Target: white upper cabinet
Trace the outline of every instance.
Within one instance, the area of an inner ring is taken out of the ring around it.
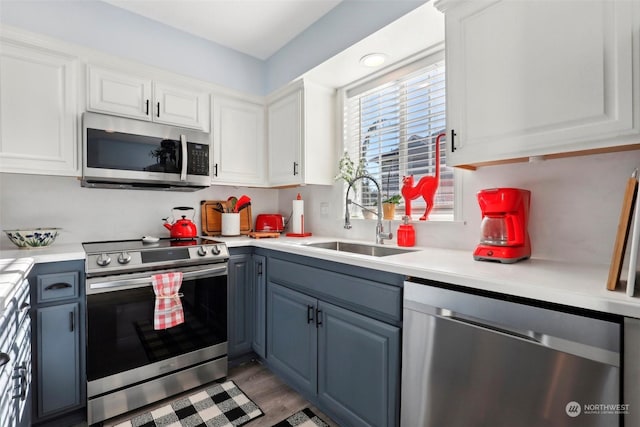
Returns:
[[[102,112],[147,120],[151,119],[152,85],[151,80],[137,77],[119,72],[90,66],[88,70],[89,82],[89,93],[88,110]]]
[[[279,99],[268,106],[269,176],[269,184],[275,186],[303,184],[303,174],[302,153],[304,141],[304,136],[302,130],[302,88]]]
[[[4,35],[0,40],[0,172],[75,176],[79,174],[79,152],[76,138],[77,124],[76,92],[78,72],[78,63],[75,57],[49,49],[40,45],[14,40]]]
[[[638,1],[526,1],[488,0],[480,1],[442,0],[436,4],[446,15],[447,114],[449,142],[448,164],[457,166],[478,165],[533,156],[561,155],[589,150],[613,149],[638,144],[640,132],[640,104],[639,35],[640,9]]]
[[[307,82],[299,81],[271,96],[267,108],[268,122],[269,184],[273,187],[308,184],[332,185],[335,166],[337,161],[335,157],[335,91]]]
[[[89,82],[87,110],[135,118],[173,125],[198,129],[209,133],[209,96],[206,91],[155,81],[149,78],[140,77],[121,71],[117,71],[91,65],[88,69]]]
[[[220,96],[213,96],[213,142],[212,181],[215,184],[266,186],[266,164],[265,123],[265,112],[264,105],[239,99]]]

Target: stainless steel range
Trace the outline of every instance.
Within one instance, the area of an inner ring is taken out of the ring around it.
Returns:
[[[207,240],[176,240],[162,239],[156,242],[133,240],[83,243],[86,254],[87,320],[87,369],[88,423],[93,424],[220,378],[227,376],[227,262],[230,254],[224,243]],[[179,292],[184,314],[184,323],[164,330],[154,330],[155,295],[152,285],[152,276],[168,272],[183,272],[183,280]]]

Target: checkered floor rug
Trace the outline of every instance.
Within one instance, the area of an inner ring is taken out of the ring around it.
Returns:
[[[309,408],[305,408],[282,421],[274,425],[273,427],[288,427],[292,426],[299,427],[329,427],[327,423],[325,422],[314,413]]]
[[[137,416],[114,427],[188,427],[209,426],[214,427],[241,426],[254,419],[264,415],[261,409],[242,392],[232,380],[221,384],[217,384],[187,397],[176,400],[166,405]]]

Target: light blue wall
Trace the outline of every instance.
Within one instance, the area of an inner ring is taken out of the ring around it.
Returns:
[[[319,20],[268,59],[266,65],[266,83],[265,92],[268,93],[284,85],[359,41],[427,2],[427,0],[344,0]]]
[[[250,56],[129,12],[100,1],[90,0],[0,0],[0,23],[13,26],[130,59],[250,94],[262,94],[264,90],[264,62]]]
[[[0,0],[0,23],[9,25],[99,50],[240,91],[256,95],[264,95],[284,85],[348,47],[426,2],[426,0],[345,0],[266,61],[261,60],[137,15],[98,0]]]

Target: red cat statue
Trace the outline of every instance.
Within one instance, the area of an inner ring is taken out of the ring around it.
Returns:
[[[446,135],[444,133],[437,136],[435,146],[435,151],[437,159],[435,167],[435,176],[423,176],[415,187],[414,182],[413,175],[403,177],[403,185],[401,192],[405,200],[405,215],[411,218],[411,200],[415,199],[420,196],[422,196],[427,206],[424,214],[418,219],[422,221],[427,220],[430,213],[433,208],[434,202],[434,196],[439,185],[440,173],[439,155],[440,151],[440,139]]]

